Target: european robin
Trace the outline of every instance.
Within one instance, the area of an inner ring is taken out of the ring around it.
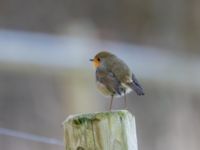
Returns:
[[[131,71],[127,64],[119,58],[113,54],[105,51],[103,51],[96,54],[96,56],[92,59],[89,60],[93,62],[96,70],[96,81],[97,87],[103,94],[107,96],[111,96],[111,100],[109,109],[111,110],[112,108],[113,98],[116,96],[120,96],[124,95],[124,102],[126,107],[126,94],[134,90],[138,96],[144,95],[144,92],[142,87],[139,83],[135,76]]]

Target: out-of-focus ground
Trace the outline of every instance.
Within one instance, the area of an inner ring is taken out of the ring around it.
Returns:
[[[28,1],[24,0],[13,1],[9,0],[0,1],[0,146],[2,150],[24,150],[28,149],[33,150],[37,149],[48,150],[55,149],[62,150],[63,134],[62,123],[69,114],[103,111],[108,110],[110,100],[98,92],[95,86],[94,69],[89,59],[101,50],[107,50],[114,53],[126,62],[136,75],[145,90],[145,96],[139,97],[133,92],[127,96],[128,108],[136,117],[137,130],[139,150],[199,150],[200,128],[200,72],[199,68],[200,64],[200,20],[199,13],[200,1],[183,1],[175,0],[165,1],[145,0],[121,1],[95,1],[89,0],[85,1],[75,0],[56,1],[48,0],[41,1],[33,0]],[[116,98],[114,102],[113,108],[118,109],[123,108],[123,98]]]

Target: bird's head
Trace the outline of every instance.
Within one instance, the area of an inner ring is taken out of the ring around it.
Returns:
[[[101,66],[102,66],[105,61],[110,59],[110,58],[114,56],[114,55],[108,52],[104,51],[97,53],[93,59],[90,59],[90,62],[91,60],[94,65],[96,69],[97,68]]]

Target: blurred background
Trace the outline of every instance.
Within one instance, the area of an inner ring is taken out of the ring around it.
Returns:
[[[54,150],[52,149],[63,150],[63,130],[61,124],[69,114],[103,111],[108,110],[110,100],[99,93],[95,86],[94,69],[89,59],[101,50],[107,50],[114,53],[124,60],[131,68],[144,88],[146,93],[145,97],[139,97],[133,92],[127,96],[128,108],[136,117],[138,142],[139,150],[199,150],[200,128],[200,58],[200,1],[194,0],[189,1],[173,0],[122,0],[99,1],[89,0],[82,1],[78,0],[41,0],[0,0],[0,146],[2,150],[10,150],[14,149],[25,150]],[[122,97],[114,100],[113,108],[118,109],[123,108],[123,102]]]

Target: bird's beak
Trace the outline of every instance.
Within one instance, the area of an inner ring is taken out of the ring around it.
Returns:
[[[90,61],[94,61],[94,59],[90,59]]]

